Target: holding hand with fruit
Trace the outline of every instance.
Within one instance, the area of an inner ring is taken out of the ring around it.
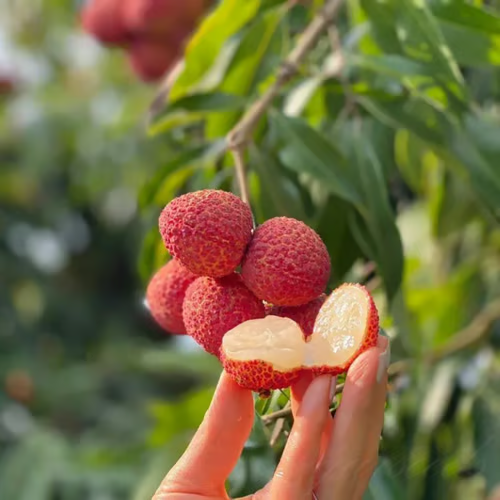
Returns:
[[[208,352],[218,357],[225,369],[222,375],[209,411],[187,450],[162,483],[154,499],[227,499],[225,484],[242,451],[254,422],[254,404],[251,391],[262,393],[291,386],[291,400],[294,423],[281,459],[271,482],[251,498],[342,500],[361,499],[376,465],[384,412],[390,351],[388,339],[379,335],[378,311],[369,292],[359,284],[344,284],[328,296],[324,294],[330,274],[330,260],[325,246],[318,235],[303,222],[283,217],[271,219],[254,230],[251,209],[234,195],[222,191],[205,190],[181,196],[166,206],[160,217],[160,231],[166,247],[174,259],[156,273],[148,287],[147,296],[151,314],[170,333],[190,335]],[[348,372],[341,403],[332,420],[329,407],[336,389],[336,375]]]

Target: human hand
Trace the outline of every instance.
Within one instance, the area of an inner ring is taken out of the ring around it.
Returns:
[[[341,403],[332,420],[329,410],[336,379],[326,375],[315,378],[304,376],[292,388],[291,395],[294,423],[281,459],[271,480],[264,488],[246,499],[263,500],[361,500],[378,460],[379,439],[382,429],[387,388],[387,371],[390,355],[388,338],[380,336],[378,345],[360,355],[348,370]],[[228,500],[225,483],[238,460],[251,431],[254,418],[254,404],[251,392],[241,388],[224,371],[208,412],[186,451],[164,479],[152,500]]]

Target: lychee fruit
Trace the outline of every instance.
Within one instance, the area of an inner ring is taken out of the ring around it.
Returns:
[[[84,30],[95,37],[103,44],[114,46],[122,46],[127,45],[131,37],[130,33],[124,23],[122,13],[123,0],[91,0],[84,5],[81,14],[81,23]]]
[[[242,276],[245,283],[248,287],[260,299],[278,306],[298,306],[308,303],[323,293],[329,279],[331,266],[327,248],[317,233],[303,222],[292,218],[282,217],[277,217],[268,220],[256,229],[245,256],[242,266]]]
[[[145,82],[154,82],[161,78],[176,62],[180,54],[180,50],[177,46],[163,42],[158,42],[145,39],[136,39],[130,45],[127,52],[130,65],[133,71],[139,78]]]
[[[176,259],[172,259],[165,265],[158,270],[149,282],[146,293],[146,298],[151,315],[162,328],[172,334],[185,334],[186,330],[183,320],[182,311],[183,303],[186,291],[188,287],[197,277],[188,270]]]
[[[201,276],[221,277],[231,274],[238,266],[242,259],[246,248],[252,236],[253,222],[251,210],[242,200],[233,194],[225,191],[207,189],[186,194],[172,200],[163,210],[159,219],[159,228],[165,245],[168,251],[194,273]]]
[[[345,284],[333,291],[323,304],[317,316],[312,334],[307,338],[298,323],[289,318],[270,315],[263,319],[250,320],[237,326],[226,333],[222,341],[221,352],[221,360],[225,369],[240,386],[259,392],[265,390],[286,388],[305,372],[336,375],[345,372],[356,358],[363,352],[377,344],[379,332],[379,322],[377,309],[369,293],[363,286],[355,284]]]
[[[182,2],[178,0],[128,0],[124,5],[124,17],[126,25],[134,32],[151,37],[164,39],[169,38],[172,30],[176,30],[182,26],[187,35],[202,16],[212,2],[207,0],[183,0]]]
[[[244,284],[237,272],[231,275],[220,278],[201,277],[195,280],[187,289],[183,307],[183,320],[188,334],[209,353],[218,356],[223,338],[227,331],[248,320],[265,317],[264,306]]]
[[[271,306],[266,309],[266,314],[271,315],[290,318],[299,324],[306,337],[312,334],[315,321],[319,311],[326,299],[326,294],[323,294],[315,299],[301,306]]]

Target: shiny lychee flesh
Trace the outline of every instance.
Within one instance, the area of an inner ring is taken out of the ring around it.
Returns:
[[[253,218],[249,206],[232,193],[219,190],[207,189],[186,194],[172,200],[163,210],[159,219],[159,228],[165,245],[168,251],[196,275],[218,278],[229,275],[240,265],[249,242],[252,237],[253,225]]]
[[[242,276],[245,283],[260,299],[277,306],[297,306],[305,304],[313,300],[323,293],[329,279],[331,267],[328,251],[325,245],[317,233],[311,228],[301,221],[286,217],[276,217],[265,222],[256,229],[242,263]]]
[[[244,284],[237,273],[221,278],[199,277],[187,289],[183,305],[183,317],[187,333],[209,353],[219,357],[220,349],[224,335],[236,326],[249,320],[265,317],[264,306]]]
[[[377,344],[379,329],[378,312],[371,296],[365,288],[356,284],[346,284],[333,291],[320,309],[311,335],[306,337],[300,326],[292,319],[270,315],[265,318],[248,321],[227,332],[222,340],[221,359],[225,369],[241,387],[257,391],[285,388],[298,379],[302,373],[307,372],[336,375],[345,372],[358,356],[363,352]]]
[[[146,293],[146,298],[150,312],[157,323],[166,331],[173,334],[185,334],[186,330],[184,324],[182,314],[183,303],[186,291],[188,287],[197,277],[188,270],[176,259],[172,259],[155,273],[148,285]]]

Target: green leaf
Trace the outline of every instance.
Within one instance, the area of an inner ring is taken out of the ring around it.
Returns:
[[[284,169],[268,150],[261,148],[251,147],[250,152],[250,164],[252,168],[256,172],[259,179],[259,192],[253,192],[256,196],[252,197],[256,202],[257,207],[263,212],[260,222],[276,216],[286,216],[295,218],[303,221],[307,223],[308,219],[303,208],[303,203],[298,187],[287,175]]]
[[[435,18],[424,0],[393,0],[397,5],[396,29],[405,52],[410,57],[430,62],[437,75],[442,75],[442,84],[459,99],[465,99],[466,93],[464,80],[457,63],[450,50]]]
[[[379,463],[370,481],[367,492],[363,498],[363,500],[407,500],[403,486],[398,479],[395,472],[391,466],[390,462],[386,459],[382,458]]]
[[[158,229],[155,225],[147,234],[143,240],[138,260],[138,268],[141,279],[143,283],[147,283],[155,271],[168,262],[169,258]]]
[[[500,16],[495,14],[494,11],[485,6],[479,8],[463,1],[436,0],[431,2],[431,9],[433,13],[438,19],[446,21],[485,33],[500,34]]]
[[[270,120],[274,134],[281,139],[283,145],[280,151],[280,157],[283,164],[297,173],[307,173],[325,184],[328,189],[339,197],[353,204],[361,204],[361,198],[355,183],[354,174],[340,153],[326,139],[300,119],[286,117],[279,113],[271,113]]]
[[[473,407],[473,415],[476,450],[476,462],[479,469],[486,479],[488,492],[500,484],[500,471],[498,467],[498,462],[500,455],[500,421],[498,417],[500,413],[500,400],[498,396],[498,390],[488,390],[484,395],[480,395],[476,400]]]
[[[433,76],[434,72],[432,66],[397,54],[388,54],[367,56],[360,54],[348,54],[346,57],[346,65],[351,67],[365,69],[378,73],[397,78],[406,79],[413,76]]]
[[[263,63],[267,57],[272,57],[273,51],[272,43],[281,43],[281,39],[276,37],[277,31],[283,16],[281,9],[272,9],[259,16],[244,34],[227,70],[226,77],[218,88],[220,92],[243,96],[251,95],[258,81],[266,76],[260,73],[267,66]],[[215,112],[207,119],[206,132],[208,138],[217,138],[225,136],[236,122],[241,114],[237,111],[224,112]]]
[[[185,58],[185,66],[172,88],[170,97],[173,101],[192,91],[209,70],[226,41],[237,32],[246,24],[254,18],[260,6],[260,0],[254,0],[243,3],[239,0],[222,0],[218,6],[204,21],[187,46]]]

